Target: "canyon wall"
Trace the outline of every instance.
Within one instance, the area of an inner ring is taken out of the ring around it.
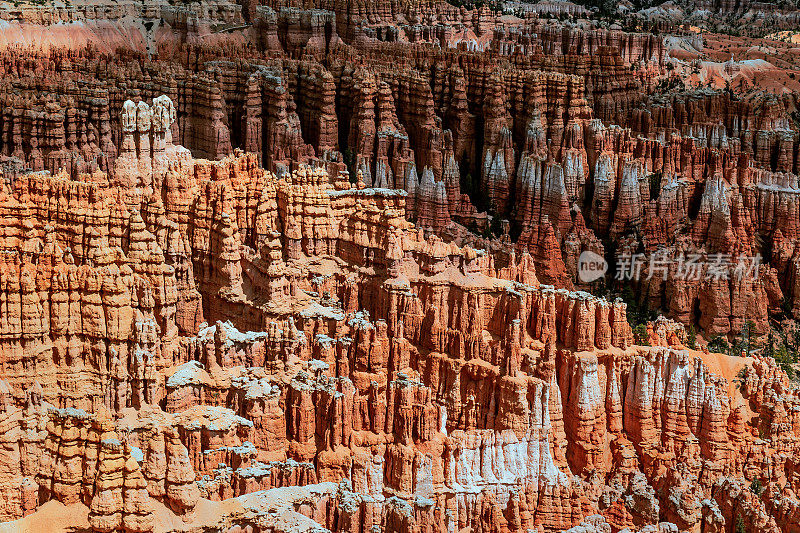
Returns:
[[[196,159],[170,138],[174,107],[168,98],[124,103],[120,117],[124,137],[111,173],[23,173],[3,188],[2,394],[4,519],[35,520],[53,502],[78,506],[93,531],[160,531],[155,517],[164,507],[189,527],[285,531],[314,524],[332,531],[388,530],[603,531],[658,526],[665,531],[727,530],[740,521],[772,532],[792,530],[792,452],[798,434],[790,416],[798,395],[771,359],[738,359],[686,349],[684,328],[667,320],[652,325],[650,347],[634,345],[625,304],[542,283],[534,256],[525,251],[503,265],[485,251],[449,243],[406,220],[407,191],[366,185],[362,172],[352,185],[344,172],[301,166],[280,176],[260,168],[256,155],[237,152],[216,162]],[[746,488],[755,479],[767,489],[758,498]]]
[[[86,530],[139,532],[188,530],[263,533],[298,531],[667,532],[800,531],[797,495],[798,391],[771,357],[733,357],[690,348],[689,327],[706,336],[766,333],[777,317],[800,318],[797,100],[795,94],[673,88],[662,36],[621,30],[589,20],[553,20],[530,11],[519,16],[437,2],[279,1],[262,2],[0,8],[6,40],[29,42],[29,47],[0,45],[0,459],[0,519],[35,532],[68,508],[65,524]],[[623,257],[640,259],[636,279],[582,281],[578,258],[586,251],[620,264]],[[664,312],[634,336],[629,305],[614,295],[628,282],[634,305]],[[554,12],[563,18],[589,16],[571,4]]]

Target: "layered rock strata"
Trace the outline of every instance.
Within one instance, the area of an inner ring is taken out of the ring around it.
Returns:
[[[665,529],[693,530],[708,522],[724,530],[743,520],[775,532],[791,526],[790,463],[780,461],[797,440],[789,418],[796,394],[771,359],[735,360],[683,348],[684,329],[664,319],[652,326],[652,347],[635,346],[624,303],[544,284],[534,256],[525,252],[502,266],[491,253],[447,243],[406,220],[407,191],[349,182],[345,175],[303,166],[279,176],[258,167],[256,155],[237,153],[218,162],[192,159],[180,147],[165,145],[165,175],[141,139],[117,158],[135,172],[51,175],[45,172],[25,175],[3,190],[3,380],[0,387],[3,427],[4,519],[28,516],[48,502],[81,507],[93,531],[159,531],[158,513],[170,513],[191,528],[361,530],[479,529],[484,531]],[[759,498],[740,496],[756,478],[766,489]],[[212,521],[202,509],[242,508],[250,512],[218,512]],[[170,109],[161,97],[150,108]],[[436,180],[429,168],[422,183]]]

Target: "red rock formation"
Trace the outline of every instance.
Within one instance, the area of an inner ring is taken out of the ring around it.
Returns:
[[[685,324],[697,325],[706,336],[739,332],[750,319],[764,332],[773,313],[789,310],[800,316],[797,138],[792,123],[796,97],[699,91],[658,94],[667,56],[660,36],[505,15],[438,2],[271,2],[182,6],[0,10],[0,18],[44,28],[46,20],[146,19],[141,41],[119,50],[54,46],[40,38],[36,49],[0,51],[0,150],[6,182],[0,188],[0,518],[33,524],[50,510],[71,506],[76,526],[101,531],[147,532],[181,520],[187,529],[260,532],[308,530],[361,531],[732,531],[739,526],[776,532],[797,530],[797,393],[770,359],[741,360],[688,350]],[[583,251],[596,254],[643,253],[642,277],[633,283],[640,302],[669,312],[636,336],[652,346],[635,346],[626,304],[593,296],[578,275]],[[729,264],[715,277],[678,277],[676,264],[690,256],[739,259],[761,253],[766,261],[742,276]],[[588,15],[569,3],[555,11]]]
[[[491,256],[423,235],[404,218],[405,194],[387,189],[355,187],[322,169],[301,168],[278,177],[257,167],[255,155],[238,154],[219,162],[196,160],[165,150],[168,171],[158,186],[155,164],[145,174],[136,163],[137,183],[151,183],[152,195],[135,194],[99,173],[75,181],[32,174],[7,192],[4,249],[20,258],[6,267],[20,288],[5,292],[7,305],[17,305],[18,331],[8,322],[6,352],[25,356],[35,345],[41,392],[31,394],[23,411],[13,405],[30,378],[13,358],[4,363],[6,424],[18,429],[40,427],[50,408],[49,429],[32,432],[8,467],[20,480],[35,474],[39,495],[31,507],[29,482],[2,489],[18,504],[5,512],[20,517],[48,499],[85,504],[93,529],[147,531],[153,527],[152,499],[159,499],[190,525],[205,519],[195,512],[200,497],[238,501],[257,489],[337,492],[353,504],[307,517],[329,528],[343,521],[391,528],[481,526],[491,531],[540,525],[546,530],[568,529],[599,511],[613,527],[650,525],[666,518],[690,528],[702,514],[693,497],[713,498],[726,476],[750,476],[746,459],[759,441],[729,426],[732,401],[726,381],[712,374],[699,355],[666,348],[633,347],[624,304],[610,303],[587,294],[538,285],[543,274],[529,254],[498,270]],[[744,394],[757,403],[781,377],[761,360],[746,374]],[[71,201],[87,201],[97,215],[76,222],[51,209],[68,189]],[[101,412],[133,407],[133,415],[117,421],[78,410],[82,406]],[[218,321],[212,326],[199,325],[196,292],[202,297],[202,315]],[[447,187],[427,170],[422,184],[435,183],[446,202]],[[716,512],[727,521],[736,515],[719,500]],[[53,272],[51,285],[38,285],[43,268]],[[652,335],[669,339],[667,324],[659,323]],[[683,467],[692,484],[683,486],[674,478]],[[417,203],[421,219],[432,212],[424,200]],[[89,395],[69,393],[80,382]],[[326,271],[322,261],[334,261],[338,268]],[[43,406],[41,397],[66,408]],[[79,326],[62,317],[80,316]],[[586,231],[579,219],[574,233]]]

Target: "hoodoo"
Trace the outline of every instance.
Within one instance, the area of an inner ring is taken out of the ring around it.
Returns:
[[[526,2],[206,0],[176,4],[135,1],[21,2],[0,7],[0,532],[451,533],[800,533],[800,385],[795,380],[800,338],[800,154],[797,5],[750,2]]]

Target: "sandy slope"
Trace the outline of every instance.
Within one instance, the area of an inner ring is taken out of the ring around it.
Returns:
[[[45,503],[34,513],[22,519],[10,522],[0,523],[0,533],[55,533],[79,531],[85,528],[89,528],[88,516],[89,508],[80,503],[67,506],[57,501],[53,500]]]
[[[0,21],[0,49],[12,47],[33,48],[45,49],[53,47],[83,48],[88,45],[92,45],[102,51],[111,53],[118,48],[126,48],[145,52],[146,46],[145,39],[142,31],[137,23],[131,20],[121,19],[117,22],[105,21],[92,21],[54,24],[47,26],[15,22]]]

